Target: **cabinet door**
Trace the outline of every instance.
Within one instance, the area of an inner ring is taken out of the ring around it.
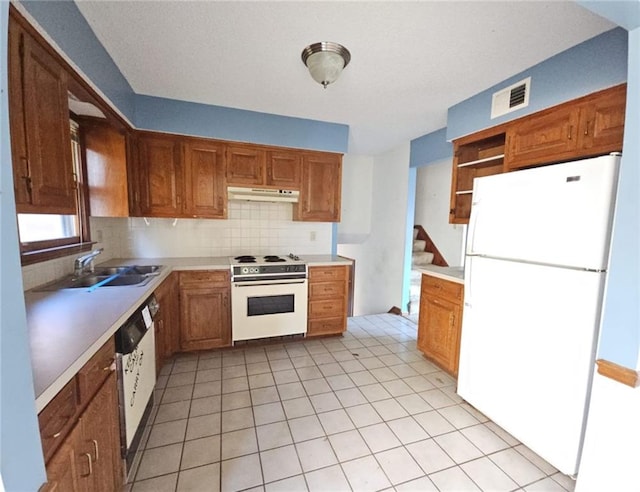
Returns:
[[[224,175],[224,147],[220,144],[202,142],[188,141],[184,146],[184,151],[186,198],[185,214],[193,217],[226,218],[226,193]]]
[[[87,181],[89,192],[90,215],[101,217],[129,217],[126,135],[107,124],[82,122],[81,127],[81,132],[86,154]]]
[[[87,490],[87,478],[80,476],[81,471],[78,464],[81,459],[84,459],[87,465],[86,477],[88,474],[88,456],[81,457],[76,455],[76,446],[80,441],[81,429],[81,425],[77,425],[71,432],[46,466],[47,484],[39,490],[43,492],[74,492],[83,490]]]
[[[91,468],[88,476],[89,482],[87,489],[96,491],[119,490],[122,484],[122,473],[121,462],[119,458],[120,443],[116,380],[115,372],[113,372],[83,413],[80,422],[82,426],[82,437],[77,450],[78,459],[86,461],[85,467],[91,459]]]
[[[28,190],[30,194],[30,206],[18,206],[18,212],[40,212],[62,214],[76,214],[76,196],[71,144],[67,86],[67,75],[61,65],[41,46],[27,34],[23,32],[22,41],[22,60],[24,119],[28,165]]]
[[[248,146],[229,146],[227,149],[227,169],[226,176],[228,185],[249,186],[257,186],[265,184],[265,154],[264,150],[259,149]]]
[[[428,357],[432,359],[444,369],[453,374],[457,374],[457,355],[459,348],[459,304],[438,297],[427,297],[424,303],[421,303],[420,316],[424,321],[419,329],[423,332],[419,338],[420,347]]]
[[[28,162],[28,156],[26,144],[25,125],[22,67],[22,56],[24,31],[10,18],[8,29],[8,64],[9,116],[15,197],[18,213],[22,210],[24,205],[29,206],[31,202]]]
[[[301,170],[301,159],[299,153],[280,151],[267,151],[266,178],[266,185],[281,187],[285,189],[292,189],[297,190],[300,188]]]
[[[575,155],[578,137],[578,111],[574,105],[567,105],[551,111],[544,111],[539,114],[530,116],[521,122],[514,123],[508,134],[507,154],[505,160],[508,169],[513,169],[557,161]]]
[[[580,146],[585,155],[595,155],[622,150],[625,116],[626,92],[626,84],[605,91],[592,101],[582,106],[580,112]]]
[[[194,287],[181,287],[180,297],[181,309],[181,335],[180,346],[182,350],[195,350],[208,349],[227,346],[231,345],[229,287]]]
[[[294,206],[294,216],[296,220],[328,222],[338,222],[340,218],[341,194],[341,155],[304,155],[302,165],[302,176],[300,202]]]
[[[177,278],[177,274],[174,273],[167,277],[154,293],[157,299],[159,306],[159,310],[154,319],[155,332],[156,338],[156,371],[158,375],[164,362],[169,358],[179,349],[177,341],[179,340],[179,327],[177,321],[179,315]]]
[[[176,140],[168,138],[145,136],[138,138],[139,163],[140,169],[139,181],[141,200],[140,206],[142,214],[147,216],[170,217],[177,217],[182,215],[182,181],[180,161],[180,145]]]

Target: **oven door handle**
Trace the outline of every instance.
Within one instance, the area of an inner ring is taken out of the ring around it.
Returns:
[[[233,283],[234,287],[249,287],[262,286],[279,285],[302,284],[307,284],[307,279],[303,279],[298,281],[284,280],[273,280],[261,282],[256,282],[252,281],[246,282],[241,282]]]

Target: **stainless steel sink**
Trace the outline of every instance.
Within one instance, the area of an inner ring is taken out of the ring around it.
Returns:
[[[145,275],[137,274],[124,274],[116,277],[103,285],[108,286],[118,286],[141,285],[146,284],[152,277]]]
[[[96,267],[94,274],[97,275],[113,275],[118,274],[131,275],[146,275],[155,273],[159,271],[161,267],[160,265],[133,265],[129,266],[124,266],[102,267]]]
[[[131,266],[98,267],[95,272],[78,277],[73,276],[69,276],[57,281],[40,287],[35,290],[42,291],[53,291],[66,289],[87,288],[95,286],[101,282],[105,282],[100,287],[137,286],[141,286],[145,285],[158,275],[159,271],[162,267],[159,265],[152,265],[144,266],[135,265]]]

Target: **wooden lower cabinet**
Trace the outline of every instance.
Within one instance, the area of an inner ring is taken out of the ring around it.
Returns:
[[[203,350],[231,346],[230,280],[228,271],[191,271],[187,272],[180,272],[180,349],[184,351]]]
[[[457,376],[459,359],[463,293],[463,285],[423,274],[422,277],[417,345],[427,358],[453,376]]]
[[[166,361],[176,352],[180,349],[180,333],[179,320],[180,316],[179,293],[179,274],[174,272],[168,276],[158,288],[154,292],[159,305],[159,309],[154,319],[156,351],[156,372],[158,373]]]
[[[118,403],[115,372],[114,371],[79,419],[82,429],[79,445],[76,451],[76,458],[81,466],[85,460],[89,470],[78,468],[87,485],[86,489],[99,491],[118,490],[122,484],[121,461],[119,455],[120,447],[119,443],[120,437],[119,426]],[[92,466],[88,467],[90,461]]]
[[[309,280],[308,289],[309,293],[308,300],[308,318],[307,337],[341,334],[346,330],[347,318],[349,274],[349,266],[345,265],[337,266],[318,266],[310,267],[308,272]]]
[[[79,477],[76,465],[76,450],[77,444],[80,440],[81,429],[81,425],[78,424],[60,447],[54,456],[46,465],[47,477],[47,482],[41,490],[49,492],[66,492],[71,491],[75,492],[81,490],[79,487]]]
[[[117,398],[116,375],[113,371],[81,415],[75,426],[46,465],[48,482],[42,490],[63,492],[72,491],[94,491],[99,492],[120,490],[123,483],[122,462],[120,458],[120,440]]]

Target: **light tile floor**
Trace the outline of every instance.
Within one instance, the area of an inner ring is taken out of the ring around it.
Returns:
[[[573,491],[574,483],[455,395],[455,380],[427,361],[416,348],[416,325],[403,317],[384,314],[350,318],[344,337],[294,341],[195,354],[180,355],[162,369],[155,394],[156,403],[143,442],[145,446],[134,463],[134,481],[125,486],[126,492],[159,491],[374,491],[378,490],[415,491]]]

